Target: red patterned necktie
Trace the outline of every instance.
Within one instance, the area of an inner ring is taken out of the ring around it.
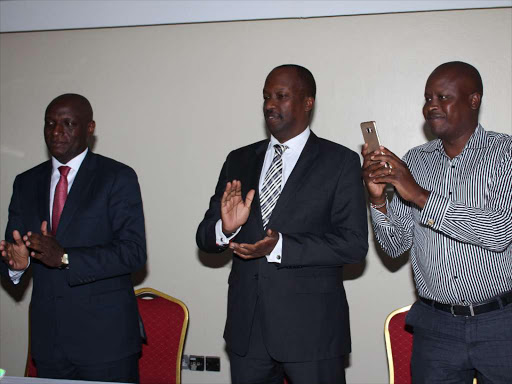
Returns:
[[[67,166],[61,166],[58,168],[60,173],[60,178],[55,189],[52,214],[52,233],[55,237],[56,234],[62,211],[66,201],[68,192],[68,183],[67,176],[71,168]]]

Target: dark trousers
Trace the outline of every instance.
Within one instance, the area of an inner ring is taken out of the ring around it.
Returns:
[[[139,383],[139,378],[138,361],[140,354],[136,354],[113,362],[94,364],[75,364],[71,362],[63,356],[58,362],[47,362],[34,360],[38,377],[45,378],[79,380],[92,381],[117,382],[128,383]]]
[[[274,359],[270,356],[264,343],[260,324],[261,323],[259,306],[257,304],[254,322],[251,331],[248,353],[244,356],[239,356],[229,351],[232,384],[283,384],[285,374],[290,384],[345,384],[344,356],[331,359],[303,362],[281,362]]]
[[[411,371],[414,384],[434,384],[438,383],[449,384],[472,384],[475,373],[479,384],[512,384],[512,305],[493,311],[477,315],[473,317],[454,316],[450,313],[435,309],[420,300],[413,305],[407,316],[406,322],[413,327],[413,351],[411,363]]]

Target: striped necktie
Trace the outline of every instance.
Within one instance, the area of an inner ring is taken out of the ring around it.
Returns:
[[[288,147],[284,145],[278,144],[274,145],[275,153],[271,164],[265,176],[260,196],[260,203],[264,230],[266,228],[271,216],[273,210],[281,193],[282,177],[283,164],[282,155]]]

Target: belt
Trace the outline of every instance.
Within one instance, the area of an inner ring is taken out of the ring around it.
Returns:
[[[479,304],[471,304],[468,306],[445,304],[421,297],[420,300],[436,309],[450,313],[455,316],[474,316],[485,313],[500,309],[512,303],[512,291],[506,293]]]

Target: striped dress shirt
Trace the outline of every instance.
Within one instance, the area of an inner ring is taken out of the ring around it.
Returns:
[[[377,240],[387,254],[395,258],[409,249],[416,287],[420,296],[447,304],[469,305],[481,302],[512,289],[512,136],[486,131],[479,124],[461,153],[451,160],[446,154],[439,139],[411,149],[403,158],[417,183],[431,193],[423,209],[404,200],[396,192],[391,202],[387,204],[387,215],[371,207],[372,221]]]

